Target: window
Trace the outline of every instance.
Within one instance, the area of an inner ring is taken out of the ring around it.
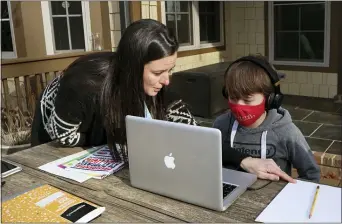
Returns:
[[[163,22],[178,39],[180,46],[180,50],[187,50],[211,47],[224,45],[223,30],[223,24],[224,20],[223,15],[223,2],[215,1],[210,1],[206,2],[202,1],[197,2],[187,1],[167,1],[161,2],[162,12],[162,18]]]
[[[65,52],[91,50],[91,40],[89,12],[89,2],[83,1],[41,1],[42,7],[44,30],[47,50],[47,54],[61,53]]]
[[[200,35],[200,42],[203,43],[211,43],[220,42],[220,10],[220,6],[219,2],[211,2],[207,1],[209,2],[198,2],[199,8],[199,13]]]
[[[317,1],[315,2],[277,2],[269,3],[269,31],[270,35],[269,48],[269,53],[270,59],[274,64],[289,65],[320,66],[327,67],[329,66],[330,42],[330,3]]]
[[[13,29],[12,18],[10,3],[9,1],[1,1],[1,52],[2,58],[15,58],[16,56],[15,41]]]
[[[192,32],[192,22],[191,3],[186,1],[182,2],[179,1],[175,2],[170,1],[166,1],[165,3],[166,25],[171,32],[176,36],[177,36],[180,46],[185,45],[192,45],[193,43]]]
[[[53,1],[49,4],[51,4],[52,20],[55,48],[57,51],[66,50],[76,50],[85,49],[85,44],[83,23],[82,16],[82,7],[80,1],[71,2],[73,1]]]

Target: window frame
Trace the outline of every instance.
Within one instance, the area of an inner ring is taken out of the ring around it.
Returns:
[[[43,20],[44,34],[45,38],[46,50],[46,54],[48,55],[52,55],[66,53],[79,52],[90,51],[92,50],[91,37],[91,33],[90,12],[89,1],[79,1],[81,2],[82,10],[83,27],[84,31],[85,49],[71,50],[56,50],[55,47],[55,40],[53,28],[52,13],[50,1],[41,1],[41,5]]]
[[[224,24],[225,20],[224,15],[224,2],[220,1],[219,3],[220,5],[219,10],[220,8],[220,40],[219,42],[211,43],[201,43],[200,41],[200,37],[199,16],[199,8],[198,1],[190,1],[191,7],[192,13],[191,11],[192,17],[192,29],[193,43],[192,45],[182,46],[179,47],[179,51],[185,51],[201,49],[216,47],[224,46],[225,45],[224,34]],[[165,1],[160,1],[161,13],[161,21],[165,26],[166,24],[166,23]]]
[[[325,31],[324,40],[324,58],[323,62],[314,62],[306,61],[308,62],[300,61],[290,61],[274,60],[274,37],[275,39],[274,30],[274,2],[272,1],[268,3],[268,35],[269,33],[268,50],[269,60],[271,64],[278,65],[298,66],[325,67],[330,67],[330,50],[331,18],[331,2],[324,2],[325,6],[325,22],[324,33]],[[300,3],[303,4],[318,4],[315,2],[309,2],[307,3]],[[297,3],[285,3],[281,5],[287,5],[291,4],[295,5]]]
[[[17,58],[17,53],[15,37],[13,22],[12,12],[11,1],[7,0],[8,16],[9,17],[8,20],[6,19],[2,19],[1,17],[1,22],[3,21],[9,21],[10,25],[11,32],[12,44],[13,51],[1,51],[1,57],[4,59],[13,59]]]

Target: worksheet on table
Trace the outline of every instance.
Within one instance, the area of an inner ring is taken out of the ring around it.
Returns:
[[[302,222],[341,223],[341,188],[298,180],[296,184],[288,183],[282,190],[261,213],[256,219],[255,221],[260,222]],[[317,185],[320,186],[312,216],[309,220],[309,216],[312,204],[316,191]]]

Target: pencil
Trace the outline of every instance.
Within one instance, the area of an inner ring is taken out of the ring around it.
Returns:
[[[309,220],[312,216],[313,212],[316,202],[318,194],[320,188],[319,184],[316,189],[316,190],[313,202],[312,201],[311,211],[310,209]]]

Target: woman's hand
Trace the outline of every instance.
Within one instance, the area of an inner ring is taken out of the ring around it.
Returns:
[[[262,159],[256,158],[248,157],[244,159],[243,159],[240,165],[242,168],[250,173],[256,174],[258,178],[263,179],[267,179],[275,181],[278,181],[280,177],[281,178],[291,183],[295,183],[296,182],[293,178],[289,176],[279,168],[275,162],[271,159]]]

